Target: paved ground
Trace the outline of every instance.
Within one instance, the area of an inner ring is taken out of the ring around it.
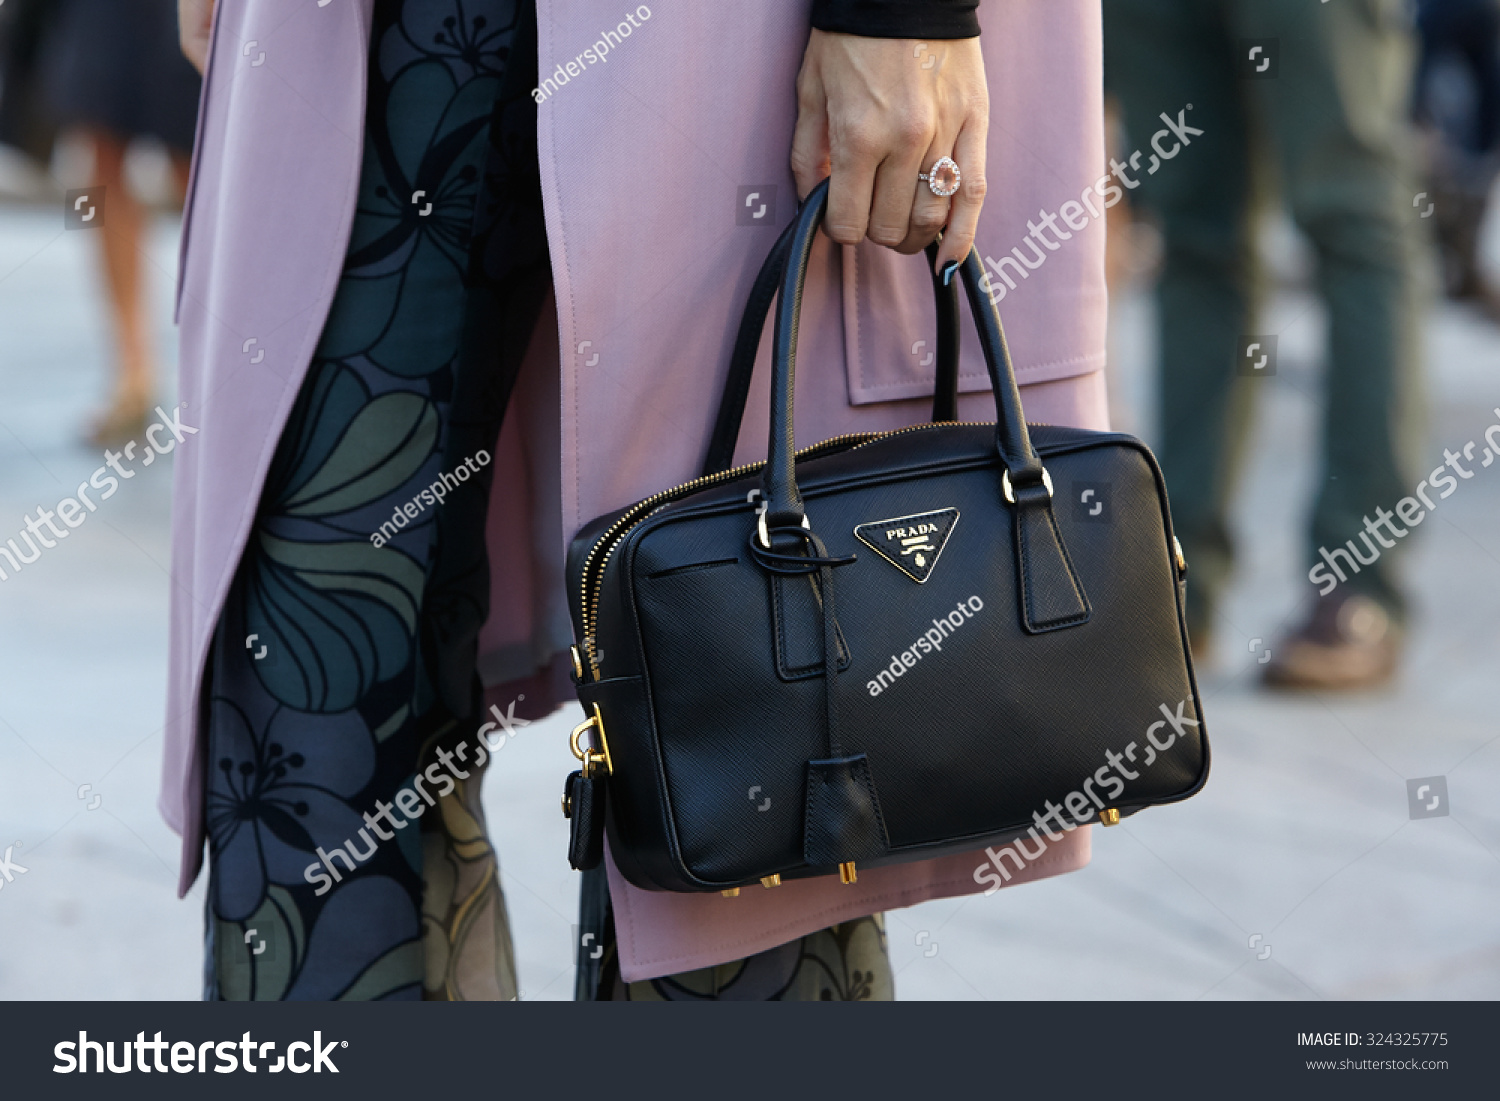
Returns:
[[[1299,599],[1297,526],[1309,496],[1321,312],[1295,284],[1283,290],[1264,329],[1281,334],[1280,373],[1265,381],[1252,464],[1237,513],[1246,566],[1219,625],[1220,653],[1204,680],[1215,767],[1206,792],[1183,806],[1150,812],[1096,835],[1093,865],[1073,875],[983,898],[929,904],[889,915],[890,942],[902,998],[1497,998],[1500,990],[1500,706],[1500,467],[1482,471],[1445,502],[1413,543],[1409,563],[1418,617],[1408,664],[1396,688],[1362,697],[1270,696],[1254,687],[1257,652],[1278,636]],[[202,884],[183,902],[173,896],[177,842],[155,813],[165,668],[169,474],[165,463],[143,471],[64,542],[0,586],[0,848],[29,870],[0,889],[0,998],[194,998],[200,989]],[[106,347],[87,233],[63,233],[54,209],[0,208],[0,541],[19,530],[23,514],[68,492],[101,461],[77,441],[77,427],[104,392]],[[528,728],[504,752],[485,792],[513,916],[525,998],[570,997],[574,892],[556,800],[570,715]],[[1500,419],[1500,332],[1445,308],[1429,337],[1433,465]],[[1141,431],[1150,306],[1138,292],[1118,306],[1115,335],[1118,419]],[[175,226],[163,220],[152,243],[164,365],[170,365],[169,278],[175,259]],[[1408,810],[1407,779],[1445,777],[1452,814],[1414,820]]]

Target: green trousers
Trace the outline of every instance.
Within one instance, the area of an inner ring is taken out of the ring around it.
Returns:
[[[1153,174],[1141,157],[1128,199],[1159,217],[1164,236],[1164,265],[1157,291],[1160,329],[1159,456],[1169,486],[1174,522],[1193,570],[1189,624],[1206,630],[1231,566],[1232,546],[1225,515],[1254,399],[1267,382],[1253,370],[1270,346],[1257,312],[1261,288],[1253,235],[1257,215],[1277,192],[1317,256],[1317,288],[1329,316],[1321,468],[1310,526],[1308,568],[1320,561],[1319,547],[1340,548],[1364,530],[1365,520],[1411,492],[1419,419],[1415,389],[1424,262],[1422,224],[1410,171],[1406,120],[1414,49],[1400,0],[1103,0],[1107,86],[1121,103],[1129,150],[1151,151],[1150,138],[1165,127],[1162,114],[1203,132]],[[1399,620],[1404,610],[1390,551],[1348,578],[1348,587],[1376,598]]]

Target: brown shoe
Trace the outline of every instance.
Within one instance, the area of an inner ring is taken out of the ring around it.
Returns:
[[[1377,687],[1389,681],[1395,672],[1401,647],[1401,632],[1384,607],[1371,598],[1354,592],[1318,599],[1307,622],[1276,645],[1263,674],[1263,683],[1276,688],[1357,689]]]

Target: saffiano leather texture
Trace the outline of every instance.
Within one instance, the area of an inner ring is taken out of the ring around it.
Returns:
[[[575,815],[574,855],[597,855],[596,839],[577,837],[582,818],[609,835],[611,853],[624,876],[640,888],[700,893],[746,886],[766,878],[836,874],[839,864],[880,865],[977,849],[1064,828],[1056,816],[1039,832],[1037,819],[1055,807],[1077,825],[1187,798],[1206,782],[1210,755],[1183,620],[1182,584],[1162,477],[1146,445],[1128,435],[1025,424],[1004,334],[975,251],[960,270],[994,389],[996,422],[955,424],[956,289],[935,281],[943,329],[935,422],[889,433],[842,437],[796,453],[792,427],[797,320],[809,249],[826,205],[826,182],[812,193],[774,250],[749,305],[703,478],[587,524],[571,544],[566,569],[582,671],[576,691],[588,714],[598,705],[613,771],[594,770],[587,815]],[[746,334],[770,308],[764,284],[777,278],[769,462],[726,470],[742,414],[755,345]]]

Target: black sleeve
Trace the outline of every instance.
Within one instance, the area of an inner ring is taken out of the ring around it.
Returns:
[[[812,0],[811,26],[824,32],[844,33],[868,37],[953,39],[977,37],[980,33],[976,10],[980,0]]]

